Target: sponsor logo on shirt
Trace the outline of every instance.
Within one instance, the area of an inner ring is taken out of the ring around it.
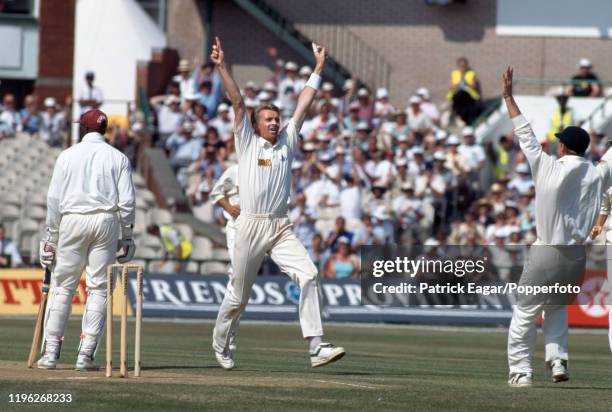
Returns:
[[[258,166],[268,167],[271,166],[272,163],[270,159],[258,159]]]

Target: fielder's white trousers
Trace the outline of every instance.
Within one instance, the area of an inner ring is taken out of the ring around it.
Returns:
[[[51,291],[48,304],[45,325],[46,352],[59,353],[59,343],[63,340],[66,323],[71,311],[72,298],[77,289],[83,270],[86,272],[87,300],[82,322],[81,351],[93,354],[103,330],[105,319],[106,297],[106,267],[115,262],[117,249],[119,229],[119,221],[116,213],[81,214],[69,214],[62,217],[60,224],[58,246],[56,254],[56,261],[51,278]]]
[[[568,360],[568,336],[567,309],[566,305],[555,305],[537,304],[537,297],[532,304],[518,304],[513,307],[513,313],[508,336],[508,361],[510,373],[533,373],[532,363],[536,342],[537,329],[536,325],[539,315],[543,314],[542,332],[544,336],[545,352],[545,358],[547,362],[559,359]],[[584,248],[569,248],[537,245],[530,248],[519,284],[548,285],[558,281],[561,284],[578,284],[577,280],[584,270],[585,258]]]
[[[320,289],[317,270],[304,247],[294,235],[290,221],[286,216],[262,215],[253,215],[242,212],[236,221],[236,231],[233,258],[233,273],[220,308],[213,333],[213,347],[215,351],[222,352],[229,347],[230,332],[247,305],[256,276],[266,253],[269,252],[272,259],[284,273],[288,274],[292,280],[300,286],[299,316],[303,337],[323,336],[320,309]]]

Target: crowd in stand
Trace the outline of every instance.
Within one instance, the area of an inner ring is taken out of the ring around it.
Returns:
[[[349,79],[340,87],[325,81],[301,130],[301,150],[295,155],[291,201],[289,213],[296,235],[308,249],[323,277],[348,277],[358,275],[359,263],[356,254],[362,245],[408,244],[447,245],[510,245],[531,244],[536,238],[534,222],[534,187],[528,166],[511,134],[484,145],[477,141],[473,128],[468,125],[479,112],[480,88],[476,74],[462,57],[451,75],[451,85],[447,98],[452,112],[460,119],[460,128],[443,121],[443,109],[431,101],[429,91],[424,86],[415,91],[405,106],[395,107],[390,102],[388,89],[369,90],[355,78]],[[195,216],[208,223],[226,224],[222,210],[210,202],[209,193],[225,169],[237,162],[233,137],[233,111],[223,93],[220,77],[211,62],[193,69],[186,60],[181,60],[166,94],[149,99],[156,116],[155,144],[165,149],[178,181],[191,200]],[[280,60],[273,48],[268,51],[273,60],[273,76],[262,85],[249,81],[241,85],[246,108],[251,113],[259,104],[272,103],[279,106],[284,122],[292,115],[299,94],[311,72],[311,68]],[[66,130],[65,113],[53,98],[46,98],[41,111],[34,96],[26,97],[24,110],[17,111],[12,95],[5,95],[0,115],[0,138],[19,131],[36,134],[53,146],[63,144],[59,136]],[[601,92],[597,78],[590,70],[590,62],[582,59],[579,76],[588,83],[578,83],[578,94]],[[135,156],[137,145],[126,130],[114,129],[112,139],[115,146]],[[597,162],[607,145],[604,137],[593,132],[593,141],[586,157]],[[551,154],[555,154],[554,142],[544,137],[543,148]]]

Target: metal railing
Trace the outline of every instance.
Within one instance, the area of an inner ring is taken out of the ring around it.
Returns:
[[[372,89],[376,87],[388,87],[390,81],[391,65],[379,54],[345,26],[341,25],[312,25],[313,29],[305,33],[295,28],[294,24],[263,0],[233,0],[242,8],[265,25],[282,40],[295,50],[306,60],[312,63],[313,59],[310,45],[313,39],[325,43],[329,52],[329,56],[326,66],[326,73],[334,83],[340,87],[346,79],[355,76],[362,82]]]
[[[593,122],[595,116],[601,114],[602,118],[606,116],[606,107],[610,99],[612,99],[612,95],[608,95],[610,96],[605,96],[603,101],[593,110],[589,116],[580,123],[580,126],[590,129],[594,127]]]

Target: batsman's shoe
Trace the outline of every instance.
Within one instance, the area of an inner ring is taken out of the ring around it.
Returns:
[[[227,350],[221,353],[215,351],[215,356],[217,361],[222,368],[226,370],[230,370],[234,368],[234,362],[229,352]]]
[[[94,360],[91,356],[83,354],[79,354],[77,361],[75,365],[75,370],[80,371],[96,371],[100,370],[100,364]]]
[[[532,378],[531,374],[523,373],[512,373],[511,375],[510,373],[510,378],[508,381],[508,385],[511,387],[531,387],[532,385]]]
[[[38,360],[37,364],[37,368],[40,369],[56,369],[57,363],[57,359],[55,355],[46,353]]]
[[[559,359],[551,361],[550,366],[551,370],[552,380],[555,383],[561,382],[569,380],[569,375],[567,365],[567,360]]]
[[[315,350],[310,352],[311,365],[313,368],[323,366],[330,363],[334,362],[342,358],[346,353],[343,347],[336,347],[330,343],[320,343]]]

